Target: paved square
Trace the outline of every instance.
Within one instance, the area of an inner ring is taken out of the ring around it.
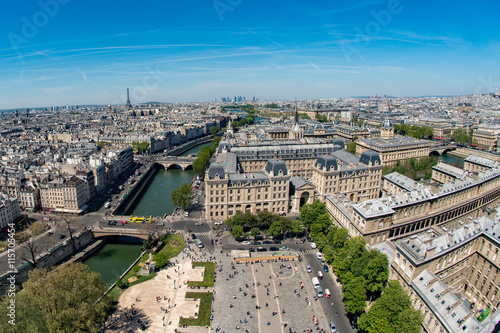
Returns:
[[[259,263],[235,263],[233,256],[226,254],[217,254],[218,266],[216,271],[217,277],[215,286],[214,317],[211,328],[216,332],[234,332],[241,331],[269,333],[276,332],[302,332],[308,329],[316,329],[312,317],[317,318],[320,327],[327,327],[327,322],[320,306],[314,299],[315,294],[310,279],[310,275],[306,272],[303,264],[298,261],[282,261]]]

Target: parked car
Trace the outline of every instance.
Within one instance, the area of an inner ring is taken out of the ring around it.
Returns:
[[[320,253],[322,252],[316,252],[316,256],[318,260],[322,260],[323,258],[322,254]]]
[[[216,225],[222,225],[223,223],[223,221],[217,221],[213,223]]]
[[[271,246],[270,249],[270,251],[278,251],[279,250],[278,247]]]
[[[110,225],[115,225],[118,223],[114,220],[110,220],[108,221],[108,225],[112,226]]]
[[[326,298],[330,298],[331,294],[329,290],[330,289],[326,289],[325,288],[324,293],[326,297]]]
[[[274,244],[270,241],[266,240],[267,241],[263,241],[263,244]]]
[[[267,248],[263,247],[258,247],[257,250],[257,252],[263,252],[267,251]]]
[[[66,235],[62,234],[61,233],[58,237],[60,238],[58,239],[62,239],[66,237]]]
[[[198,238],[196,236],[194,233],[193,233],[192,232],[191,237],[193,240]]]
[[[189,212],[185,212],[185,217],[189,217]]]
[[[325,265],[323,266],[324,272],[329,272],[329,269],[327,265]]]
[[[336,333],[337,331],[335,323],[333,321],[329,323],[330,331],[330,333]]]
[[[310,245],[310,246],[312,249],[316,249],[316,247],[317,247],[315,242],[311,242]]]
[[[164,226],[164,223],[162,222],[160,222],[155,224],[158,226]]]
[[[312,269],[310,265],[307,265],[306,268],[307,272],[310,273],[312,272]]]
[[[281,251],[286,251],[290,250],[290,248],[285,246],[283,246],[279,248]]]
[[[250,245],[250,242],[248,241],[244,241],[243,240],[242,245]]]

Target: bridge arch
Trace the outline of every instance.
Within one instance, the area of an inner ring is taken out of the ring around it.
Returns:
[[[129,233],[125,231],[120,231],[118,228],[116,231],[112,230],[104,230],[100,229],[102,230],[93,230],[93,234],[96,239],[108,237],[121,237],[133,239],[137,240],[141,242],[143,241],[141,240],[147,240],[149,233]]]

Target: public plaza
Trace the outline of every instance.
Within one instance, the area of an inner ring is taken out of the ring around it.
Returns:
[[[295,252],[288,251],[276,253],[252,253],[252,258],[244,258],[237,262],[235,258],[242,256],[241,251],[221,252],[221,246],[215,245],[215,253],[199,249],[189,243],[178,256],[172,259],[168,268],[160,271],[155,278],[128,288],[119,298],[117,311],[108,319],[107,332],[183,332],[202,333],[217,332],[221,333],[236,332],[305,332],[309,330],[320,331],[329,325],[319,303],[315,300],[315,293],[304,264],[300,262]],[[214,297],[211,327],[179,327],[180,317],[188,318],[196,316],[200,300],[185,299],[185,293],[191,291],[214,292]],[[188,281],[203,281],[203,268],[191,268],[192,261],[216,261],[216,271],[214,288],[191,289],[187,287]]]

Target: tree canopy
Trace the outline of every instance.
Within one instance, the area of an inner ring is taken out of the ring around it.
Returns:
[[[142,142],[134,141],[132,143],[133,150],[141,154],[144,154],[149,148],[149,142],[145,141]]]
[[[275,237],[287,232],[293,232],[296,234],[300,234],[303,230],[300,223],[274,213],[265,210],[257,213],[256,215],[249,212],[244,213],[240,211],[225,220],[226,225],[232,229],[231,232],[234,237],[239,237],[243,235],[245,231],[250,231],[251,236],[255,236],[265,232]]]
[[[333,266],[336,275],[343,285],[343,295],[345,299],[346,311],[351,314],[358,315],[363,312],[368,298],[376,298],[384,289],[387,283],[389,262],[387,256],[375,249],[367,252],[365,239],[361,236],[350,238],[347,229],[332,225],[332,223],[324,203],[317,200],[312,204],[306,204],[301,208],[300,219],[316,243],[318,248],[323,254],[326,261]]]
[[[383,175],[385,175],[393,172],[397,172],[415,180],[426,179],[430,179],[432,176],[432,167],[438,163],[437,157],[431,156],[429,157],[423,157],[419,159],[413,158],[413,157],[403,162],[399,160],[396,163],[395,167],[383,166]]]
[[[181,207],[183,209],[185,209],[190,206],[192,201],[194,198],[194,191],[190,184],[188,183],[184,183],[186,184],[181,185],[181,187],[173,190],[171,194],[171,201],[173,205]]]
[[[459,128],[455,130],[454,131],[451,137],[451,139],[452,139],[457,142],[462,144],[471,143],[473,139],[473,134],[471,130],[470,136],[466,131],[465,131]]]
[[[408,136],[420,139],[426,138],[430,139],[434,136],[433,128],[429,126],[420,126],[414,125],[410,126],[407,124],[394,124],[394,129],[396,133],[403,135],[408,135]]]
[[[351,142],[347,143],[347,151],[351,153],[351,154],[355,154],[356,150],[356,142]]]
[[[410,298],[402,288],[401,284],[395,280],[390,280],[387,287],[378,300],[373,303],[368,313],[362,314],[358,321],[360,330],[369,333],[385,333],[389,332],[400,333],[417,333],[421,331],[422,314],[419,311],[412,308]]]
[[[11,325],[5,320],[0,320],[0,332],[28,332],[32,333],[45,332],[99,332],[102,324],[106,318],[111,307],[111,299],[105,295],[100,301],[95,303],[103,294],[106,289],[98,274],[90,270],[88,266],[81,263],[71,263],[59,267],[52,271],[48,269],[36,269],[30,272],[28,280],[23,284],[23,289],[16,293],[16,325]],[[11,299],[6,295],[1,299],[0,314],[3,318],[7,318],[7,306]]]

